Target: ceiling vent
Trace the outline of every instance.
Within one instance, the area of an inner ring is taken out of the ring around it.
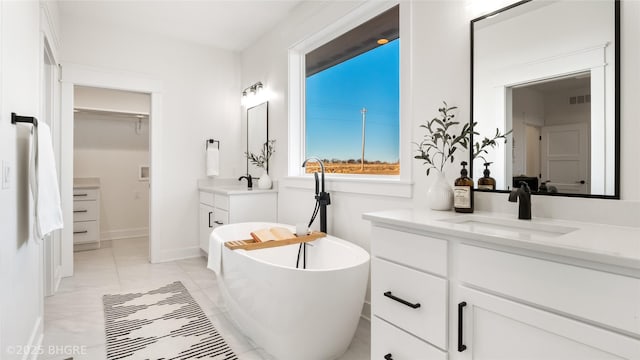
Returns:
[[[591,99],[590,93],[585,95],[581,95],[573,96],[569,97],[569,104],[572,105],[576,105],[581,104],[590,103]]]

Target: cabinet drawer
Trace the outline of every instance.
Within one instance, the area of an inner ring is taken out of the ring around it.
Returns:
[[[225,210],[222,210],[218,208],[217,207],[214,211],[214,219],[215,219],[214,223],[214,227],[216,226],[229,224],[229,212]]]
[[[507,253],[463,244],[460,249],[460,280],[493,291],[589,320],[594,321],[638,334],[640,334],[640,279],[544,260]]]
[[[214,206],[214,194],[209,192],[200,191],[199,194],[199,199],[200,203],[211,206]]]
[[[81,221],[85,221],[98,220],[98,206],[96,200],[90,200],[86,201],[74,201],[73,206],[73,221],[76,222]]]
[[[375,226],[371,228],[373,238],[371,249],[373,255],[409,266],[415,268],[443,276],[447,276],[447,241],[426,236],[392,230]]]
[[[215,207],[221,209],[225,210],[229,210],[229,196],[218,194],[214,194]]]
[[[73,192],[73,197],[74,201],[77,200],[96,200],[98,197],[98,190],[96,189],[74,189]]]
[[[74,222],[73,227],[73,240],[74,244],[77,244],[93,242],[98,242],[100,237],[99,236],[99,229],[97,221],[87,221],[83,222]]]
[[[373,315],[372,320],[371,349],[371,359],[384,360],[390,353],[393,360],[412,360],[416,359],[443,360],[447,360],[447,354],[443,352],[410,334],[405,332]]]
[[[373,314],[429,342],[443,349],[447,347],[446,337],[447,331],[447,281],[431,275],[377,258],[372,259],[372,285],[371,289],[372,309]]]

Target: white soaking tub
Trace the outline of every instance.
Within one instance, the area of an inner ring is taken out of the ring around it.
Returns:
[[[293,226],[273,223],[238,223],[217,227],[210,236],[209,267],[218,274],[218,280],[223,299],[231,317],[244,333],[257,345],[279,360],[316,360],[335,359],[345,352],[353,338],[364,303],[369,271],[369,254],[360,247],[344,240],[330,236],[310,242],[307,251],[307,269],[296,269],[298,244],[250,251],[229,249],[221,245],[224,241],[249,239],[252,231],[274,227],[284,227],[296,232]]]

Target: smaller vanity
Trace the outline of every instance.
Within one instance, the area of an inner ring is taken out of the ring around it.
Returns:
[[[273,189],[264,190],[258,189],[248,190],[245,183],[230,185],[217,185],[199,184],[199,245],[203,252],[209,252],[209,237],[213,229],[218,226],[232,223],[258,221],[263,222],[277,222],[277,190]]]
[[[520,220],[509,214],[478,213],[465,215],[448,212],[406,210],[365,213],[363,218],[372,222],[371,250],[372,254],[371,294],[372,308],[372,359],[640,359],[640,228],[602,225],[546,219]]]
[[[96,249],[100,247],[100,178],[74,178],[73,193],[73,237],[74,251]]]

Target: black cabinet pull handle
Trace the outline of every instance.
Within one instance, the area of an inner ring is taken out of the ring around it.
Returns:
[[[392,355],[393,354],[389,353],[385,355],[384,358],[386,360],[393,360]]]
[[[73,213],[86,213],[89,211],[87,210],[74,210]]]
[[[84,194],[73,194],[73,196],[88,196],[88,194],[86,193],[82,193]]]
[[[391,291],[388,291],[384,293],[384,297],[385,296],[401,303],[414,309],[416,309],[420,307],[421,306],[420,303],[411,303],[405,300],[400,298],[393,295],[392,295]]]
[[[81,234],[88,233],[88,231],[86,230],[82,230],[84,231],[74,231],[73,234]]]
[[[214,221],[215,224],[219,225],[223,225],[223,222],[219,221]]]
[[[214,213],[210,211],[208,214],[208,224],[209,228],[212,228],[213,227],[211,223],[211,215]]]
[[[458,304],[458,352],[462,352],[467,349],[466,345],[463,344],[463,310],[467,305],[467,303],[463,301]]]

